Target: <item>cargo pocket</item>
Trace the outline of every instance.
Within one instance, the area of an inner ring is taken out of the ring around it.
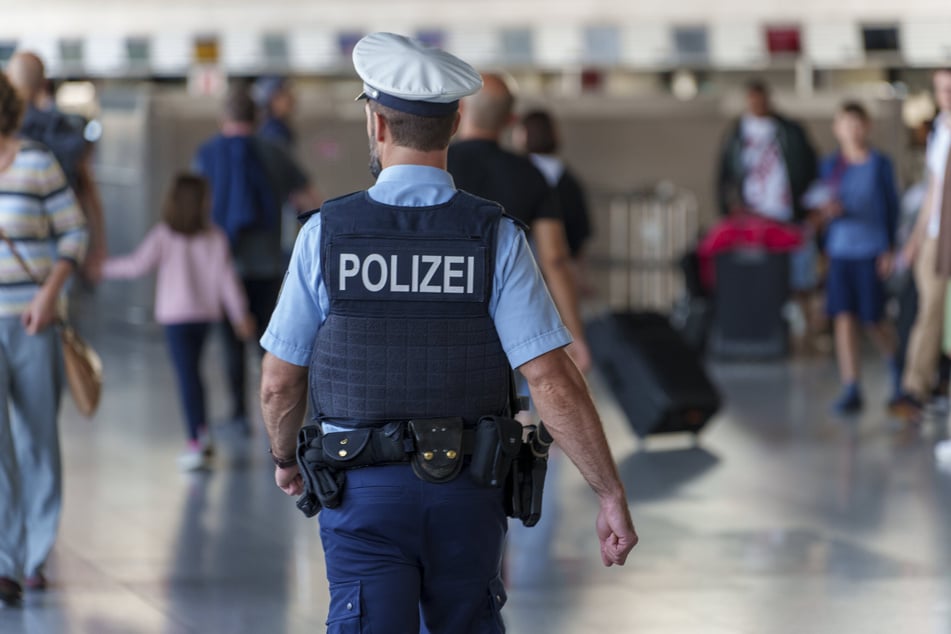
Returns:
[[[489,593],[490,609],[494,617],[494,621],[498,628],[497,633],[504,634],[505,630],[504,622],[501,615],[501,611],[507,600],[507,594],[502,581],[499,577],[489,583]]]
[[[369,630],[363,629],[361,625],[362,604],[361,599],[361,585],[360,581],[349,582],[330,585],[330,603],[328,619],[326,623],[328,634],[369,634]]]

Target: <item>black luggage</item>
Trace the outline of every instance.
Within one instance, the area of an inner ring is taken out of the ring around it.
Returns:
[[[654,313],[614,313],[589,321],[587,328],[589,343],[594,360],[627,417],[635,433],[642,438],[652,434],[687,432],[697,434],[718,410],[721,403],[720,396],[708,377],[696,353],[690,349],[664,316]]]
[[[710,352],[717,358],[764,360],[785,356],[788,351],[788,331],[782,310],[790,295],[789,255],[770,253],[760,249],[740,249],[717,256],[713,323],[710,341]]]

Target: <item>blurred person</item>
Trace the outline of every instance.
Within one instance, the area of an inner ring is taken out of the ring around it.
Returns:
[[[476,94],[463,100],[460,109],[461,121],[455,142],[449,146],[448,169],[459,189],[501,204],[504,209],[528,227],[540,268],[557,307],[574,340],[567,350],[584,373],[590,369],[591,359],[581,318],[577,289],[573,277],[570,252],[565,235],[565,224],[554,193],[543,176],[528,159],[503,149],[499,143],[503,133],[515,120],[514,111],[515,98],[502,76],[483,73],[483,88]]]
[[[288,78],[275,76],[266,76],[258,79],[252,87],[252,96],[262,115],[258,133],[262,138],[281,146],[288,150],[293,150],[296,144],[296,135],[293,129],[291,120],[295,109],[296,103]]]
[[[724,216],[742,209],[781,222],[800,222],[808,217],[808,211],[801,203],[802,197],[816,178],[817,155],[803,127],[798,123],[776,112],[771,99],[769,88],[764,82],[756,80],[749,83],[746,90],[746,111],[730,130],[721,149],[718,182],[718,196],[721,212]]]
[[[269,350],[263,364],[262,402],[275,468],[275,482],[287,495],[320,494],[324,507],[318,515],[330,590],[329,631],[455,634],[494,634],[506,631],[500,614],[507,597],[499,576],[502,545],[506,529],[505,490],[495,478],[476,478],[474,450],[461,445],[465,430],[482,424],[481,446],[493,453],[503,448],[500,424],[512,430],[512,367],[522,370],[551,433],[598,495],[597,533],[603,565],[623,565],[637,540],[624,489],[582,375],[563,349],[571,340],[546,289],[521,226],[497,204],[458,190],[446,168],[448,143],[459,122],[459,99],[480,89],[479,73],[457,57],[396,34],[376,33],[359,40],[353,51],[354,65],[362,82],[373,187],[328,201],[305,221],[274,316],[261,343]],[[320,443],[324,451],[297,446],[309,396],[314,423],[303,428],[305,444]],[[318,471],[333,480],[315,486]]]
[[[901,383],[900,365],[896,357],[897,343],[893,327],[885,318],[886,291],[884,279],[891,275],[899,210],[899,203],[892,162],[887,156],[869,145],[870,118],[865,108],[857,102],[847,102],[841,106],[834,119],[833,131],[840,148],[821,162],[819,187],[815,191],[822,199],[818,208],[826,225],[825,245],[829,266],[826,283],[828,316],[834,320],[835,341],[839,370],[843,388],[833,407],[840,414],[856,413],[864,407],[860,385],[860,366],[857,327],[860,322],[888,364],[891,381],[891,402],[900,397]]]
[[[195,171],[207,179],[211,186],[212,219],[228,236],[237,270],[249,301],[249,306],[261,336],[276,303],[286,266],[281,237],[281,207],[286,201],[301,212],[320,206],[320,198],[306,176],[283,148],[255,135],[256,109],[246,86],[232,87],[225,100],[220,132],[198,148],[193,164]],[[232,403],[230,420],[247,434],[252,430],[247,415],[245,342],[237,336],[229,323],[224,323],[225,352]]]
[[[20,604],[22,581],[29,589],[45,589],[47,582],[43,569],[56,539],[61,509],[62,477],[58,425],[62,380],[61,341],[53,325],[57,319],[62,289],[84,257],[88,239],[85,219],[54,155],[42,145],[16,136],[25,105],[7,77],[0,73],[0,229],[8,241],[0,241],[0,433],[0,606]],[[45,280],[39,286],[34,280]]]
[[[57,110],[42,60],[34,53],[21,51],[15,54],[8,63],[5,73],[27,104],[20,131],[21,136],[46,145],[53,153],[60,164],[85,216],[89,233],[89,251],[80,271],[86,279],[96,278],[97,270],[106,254],[105,224],[101,197],[92,164],[92,146],[84,136],[84,120],[80,121]]]
[[[899,267],[913,267],[915,283],[918,293],[918,311],[908,344],[902,383],[903,395],[891,410],[894,414],[910,422],[921,421],[924,404],[931,394],[940,350],[948,281],[951,276],[951,185],[949,153],[951,153],[951,67],[935,71],[933,78],[934,93],[939,112],[927,144],[926,156],[927,174],[927,192],[921,212],[899,258]]]
[[[258,137],[284,150],[287,156],[295,162],[296,172],[303,173],[295,156],[297,137],[292,124],[293,115],[296,108],[296,101],[290,82],[287,78],[278,76],[265,76],[256,80],[251,88],[251,94],[258,108],[260,123],[257,132]],[[289,259],[299,228],[297,217],[299,212],[290,201],[283,201],[281,221],[282,227],[282,247],[285,263]]]
[[[201,359],[204,346],[210,327],[227,316],[237,336],[246,341],[255,335],[254,319],[248,311],[248,301],[233,266],[227,237],[223,231],[212,223],[210,216],[210,199],[207,182],[199,176],[180,174],[174,179],[163,206],[162,221],[151,230],[131,255],[106,259],[101,274],[107,279],[132,279],[157,270],[155,320],[164,326],[170,355],[176,375],[187,434],[187,445],[178,462],[183,471],[191,471],[207,467],[212,448],[209,434],[205,393],[201,375]]]
[[[523,115],[514,130],[513,140],[518,151],[527,155],[555,192],[562,215],[569,252],[574,263],[579,289],[583,284],[583,249],[592,232],[585,189],[573,172],[559,156],[560,138],[553,117],[545,110],[534,110]]]
[[[807,326],[802,338],[805,343],[818,330],[810,304],[811,296],[818,286],[817,251],[813,223],[808,211],[802,204],[802,197],[816,178],[818,161],[814,147],[800,124],[776,112],[766,83],[755,79],[746,87],[746,111],[729,131],[720,152],[717,188],[720,209],[723,216],[750,213],[778,222],[796,224],[803,233],[802,246],[790,256],[790,280],[792,291]]]
[[[553,117],[545,110],[533,110],[522,116],[513,129],[513,144],[518,152],[528,156],[554,192],[563,219],[566,240],[571,258],[576,287],[580,291],[585,285],[583,255],[584,245],[591,235],[591,227],[585,192],[581,184],[559,155],[560,139]],[[506,581],[514,586],[534,584],[545,579],[552,572],[553,552],[557,526],[560,522],[561,506],[557,496],[549,496],[546,500],[544,517],[534,526],[527,528],[516,522],[509,525],[506,565]],[[548,478],[553,482],[558,482],[564,458],[556,446],[549,453]]]

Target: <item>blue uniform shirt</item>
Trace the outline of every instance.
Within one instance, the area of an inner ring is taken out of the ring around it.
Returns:
[[[511,221],[506,219],[499,223],[492,294],[489,311],[510,364],[514,369],[545,353],[569,344],[571,337],[561,320],[548,292],[524,233]],[[309,366],[316,334],[329,312],[329,297],[320,270],[320,215],[316,214],[308,220],[298,236],[278,303],[261,343],[265,350],[286,362],[300,366]],[[448,172],[432,167],[409,165],[387,167],[367,193],[374,200],[384,204],[408,207],[432,206],[448,202],[457,191]]]

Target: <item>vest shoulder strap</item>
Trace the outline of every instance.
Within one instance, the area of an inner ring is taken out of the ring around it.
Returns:
[[[329,199],[323,202],[322,206],[316,209],[298,214],[297,219],[301,225],[305,224],[311,217],[318,215],[321,211],[332,207],[342,202],[346,202],[351,199],[362,196],[364,194],[363,190]]]

